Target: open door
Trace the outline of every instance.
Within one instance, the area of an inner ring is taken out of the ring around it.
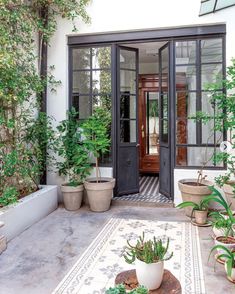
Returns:
[[[119,46],[117,48],[117,117],[117,186],[116,191],[117,195],[121,195],[135,193],[139,192],[139,159],[138,151],[139,153],[138,134],[138,49]]]
[[[169,60],[170,58],[169,49],[170,51],[169,43],[168,43],[159,49],[159,85],[160,107],[160,114],[159,112],[160,120],[160,136],[159,140],[160,150],[160,161],[159,192],[164,195],[170,198],[172,193],[171,168],[171,139],[170,130],[171,123],[170,122],[170,109],[169,72],[170,64]]]

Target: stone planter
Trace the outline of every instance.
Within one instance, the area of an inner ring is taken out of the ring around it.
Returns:
[[[179,189],[181,192],[183,202],[187,201],[191,201],[197,203],[198,205],[203,198],[203,197],[211,194],[212,193],[208,186],[212,186],[213,184],[212,182],[205,180],[202,181],[202,185],[198,186],[196,185],[197,181],[196,179],[183,179],[178,182]],[[185,207],[185,212],[188,217],[191,217],[192,213],[192,208],[190,207]]]
[[[113,189],[115,185],[115,179],[113,178],[99,178],[99,182],[97,184],[96,179],[97,178],[88,178],[84,183],[84,184],[87,194],[90,207],[91,210],[97,212],[102,212],[107,211],[110,207],[110,205],[113,193]]]
[[[206,210],[207,211],[203,210],[202,211],[198,210],[194,210],[195,222],[198,224],[202,225],[206,224],[207,220],[208,211]]]
[[[84,186],[83,185],[75,186],[69,186],[66,184],[65,184],[61,186],[61,192],[62,192],[65,209],[70,211],[74,211],[78,210],[81,206],[82,201],[83,197]]]
[[[156,263],[152,263],[148,264],[144,262],[137,259],[136,260],[135,262],[136,266],[136,274],[139,285],[143,285],[144,286],[149,290],[153,290],[158,289],[161,285],[163,277],[164,269],[164,262],[160,261]]]
[[[233,210],[235,210],[235,193],[233,191],[235,188],[231,185],[235,185],[235,181],[231,181],[229,182],[225,184],[224,183],[223,190],[227,199],[227,201],[229,205],[231,204],[230,208]]]
[[[5,224],[1,231],[6,237],[8,242],[9,241],[17,236],[25,230],[52,212],[56,209],[58,205],[57,192],[57,186],[42,186],[41,189],[21,199],[16,203],[0,209],[0,221],[3,221]]]

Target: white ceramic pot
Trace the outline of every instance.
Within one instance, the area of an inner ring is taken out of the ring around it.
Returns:
[[[215,240],[215,245],[222,245],[230,250],[235,250],[235,243],[229,244],[223,242],[219,239],[225,238],[222,236],[218,236],[220,237],[216,237]],[[217,251],[219,255],[224,254],[226,254],[226,252],[222,249],[217,249]],[[235,241],[235,238],[230,236],[228,238],[234,241]]]
[[[157,289],[161,286],[162,281],[164,272],[164,262],[162,261],[155,263],[148,264],[144,262],[137,259],[136,260],[136,273],[139,284],[145,286],[148,290],[152,290]]]
[[[227,268],[227,264],[225,262],[225,270],[227,274],[228,279],[233,281],[234,283],[235,281],[235,268],[232,269],[231,276],[228,276]]]

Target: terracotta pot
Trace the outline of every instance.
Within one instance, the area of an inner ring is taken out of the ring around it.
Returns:
[[[206,224],[207,220],[208,211],[206,210],[201,211],[197,210],[194,210],[194,214],[196,223],[202,225]]]
[[[220,236],[215,238],[215,245],[222,245],[230,250],[234,250],[235,249],[235,238],[230,236],[226,237]],[[230,240],[234,242],[234,243],[225,243],[220,239],[224,239],[225,237],[228,240]],[[217,249],[217,251],[219,255],[227,253],[222,249]],[[220,259],[224,260],[223,258]]]
[[[158,289],[161,285],[163,277],[164,269],[164,262],[162,261],[155,263],[148,264],[144,262],[137,259],[136,260],[136,273],[137,279],[139,284],[144,286],[149,290],[151,290]]]
[[[102,212],[107,211],[110,207],[110,205],[113,193],[113,189],[115,185],[115,179],[113,178],[99,178],[99,182],[97,184],[96,179],[97,178],[88,178],[84,183],[85,188],[87,192],[88,199],[90,207],[91,210],[97,212]]]
[[[233,210],[235,210],[235,193],[233,192],[235,189],[232,185],[235,185],[235,181],[231,181],[224,184],[223,189],[224,192],[227,199],[227,201],[229,205],[231,204],[230,208]]]
[[[63,195],[64,205],[66,210],[73,211],[78,210],[81,206],[83,195],[84,187],[83,185],[75,186],[77,187],[71,186],[67,186],[69,185],[65,184],[61,186],[61,190]]]
[[[231,276],[228,276],[227,265],[225,262],[225,270],[227,274],[228,279],[234,282],[235,282],[235,268],[232,268]]]
[[[195,179],[183,179],[178,182],[179,189],[181,192],[182,198],[184,202],[187,201],[191,201],[197,203],[198,205],[203,198],[203,197],[211,194],[212,193],[208,186],[212,186],[213,184],[212,182],[205,180],[202,181],[203,186],[199,186],[187,184],[191,182],[195,183],[198,181]],[[187,207],[186,209],[185,207],[185,212],[188,217],[191,217],[192,213],[192,209],[191,207]]]

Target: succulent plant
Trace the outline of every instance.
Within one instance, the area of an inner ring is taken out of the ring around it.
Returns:
[[[168,260],[173,256],[173,252],[169,255],[166,258],[166,254],[168,250],[169,246],[169,238],[167,238],[166,246],[163,246],[163,243],[161,239],[157,240],[155,236],[152,240],[145,241],[144,238],[145,237],[144,232],[141,237],[140,235],[135,246],[131,245],[129,241],[127,241],[128,246],[125,248],[125,252],[124,257],[126,262],[130,264],[132,264],[135,260],[136,259],[140,260],[148,264],[153,263],[160,261],[164,261]]]

